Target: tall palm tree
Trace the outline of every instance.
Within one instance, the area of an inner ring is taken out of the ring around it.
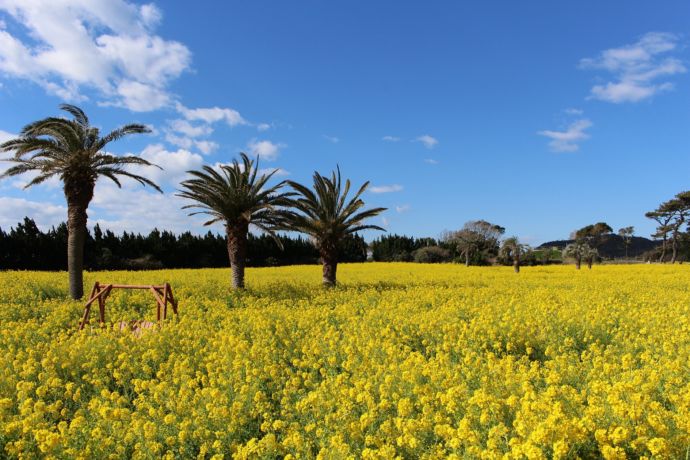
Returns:
[[[290,229],[310,235],[320,254],[323,267],[323,284],[328,287],[335,287],[338,258],[338,246],[344,237],[359,231],[369,229],[386,231],[377,225],[366,225],[362,222],[387,210],[380,207],[359,211],[365,204],[360,197],[368,187],[369,182],[364,183],[349,201],[347,197],[350,187],[350,179],[346,180],[343,187],[339,168],[331,174],[330,178],[323,176],[316,171],[313,175],[313,190],[293,181],[288,181],[289,185],[297,192],[298,198],[292,200],[292,206],[297,210],[289,215],[289,225]]]
[[[250,223],[274,238],[277,244],[281,245],[274,231],[283,228],[287,212],[284,208],[290,204],[291,192],[277,193],[284,186],[285,180],[271,187],[265,186],[277,170],[258,176],[258,157],[256,164],[245,153],[241,153],[242,165],[235,158],[231,165],[221,165],[219,171],[209,166],[203,166],[201,170],[187,171],[194,177],[181,183],[182,188],[177,195],[192,200],[197,203],[184,206],[183,209],[199,209],[189,215],[206,214],[212,217],[205,225],[210,225],[216,222],[224,222],[226,231],[228,252],[232,273],[232,286],[236,289],[242,289],[246,286],[244,281],[247,249],[247,239]]]
[[[37,175],[25,185],[25,189],[56,176],[62,181],[68,208],[68,264],[70,296],[74,299],[83,297],[83,269],[84,245],[87,233],[87,210],[94,193],[94,189],[97,179],[102,176],[121,186],[118,176],[128,177],[161,191],[157,185],[148,179],[126,170],[126,166],[135,165],[155,166],[140,157],[111,155],[103,151],[107,144],[130,134],[151,132],[146,126],[138,124],[127,124],[101,137],[99,129],[90,125],[89,119],[81,109],[72,105],[64,104],[59,107],[72,115],[73,119],[50,117],[32,123],[24,127],[19,136],[0,145],[0,152],[14,152],[14,156],[8,160],[14,163],[0,178],[14,176],[33,171]]]

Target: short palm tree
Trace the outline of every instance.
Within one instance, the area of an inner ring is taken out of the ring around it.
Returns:
[[[149,162],[136,156],[114,156],[103,151],[107,144],[130,134],[150,132],[146,126],[138,124],[125,125],[101,137],[99,129],[91,125],[85,113],[76,106],[64,104],[59,107],[72,115],[73,119],[50,117],[32,123],[23,128],[18,138],[12,139],[0,145],[0,152],[14,152],[14,156],[7,161],[15,163],[0,178],[33,172],[37,174],[24,188],[39,184],[53,177],[58,177],[62,182],[68,208],[68,264],[70,296],[74,299],[83,297],[83,270],[84,248],[87,232],[87,209],[93,197],[95,185],[98,178],[103,176],[121,186],[118,176],[128,177],[161,191],[157,185],[148,179],[126,170],[126,166],[135,165],[154,166]]]
[[[520,266],[521,256],[527,254],[530,249],[527,244],[520,243],[518,237],[514,236],[504,240],[500,249],[500,254],[505,258],[509,260],[512,259],[515,274],[520,272]]]
[[[581,267],[582,258],[586,259],[592,252],[596,250],[584,242],[575,240],[573,243],[568,244],[564,249],[562,254],[564,258],[566,257],[574,259],[576,268],[579,271]]]
[[[338,246],[345,236],[369,229],[386,231],[377,225],[367,225],[363,223],[366,219],[376,216],[387,209],[379,207],[359,211],[364,205],[361,196],[368,187],[369,181],[364,183],[349,201],[347,197],[351,185],[349,179],[342,184],[340,171],[338,167],[332,174],[330,178],[323,176],[315,171],[313,175],[313,190],[293,181],[288,181],[289,185],[297,192],[298,198],[292,200],[292,205],[297,212],[292,212],[289,217],[289,229],[310,235],[320,254],[323,267],[323,284],[328,287],[335,287],[338,259]]]
[[[274,231],[284,227],[286,213],[285,208],[289,203],[290,192],[279,193],[285,181],[271,187],[265,186],[276,171],[266,174],[258,175],[258,158],[256,164],[244,153],[240,153],[242,165],[236,159],[229,165],[221,165],[219,171],[209,166],[203,166],[202,170],[188,171],[193,177],[180,183],[182,188],[177,195],[197,202],[183,207],[183,209],[199,209],[189,215],[206,214],[212,217],[205,225],[210,225],[217,222],[223,222],[226,230],[228,252],[232,273],[232,286],[236,289],[242,289],[246,286],[244,281],[247,250],[247,239],[250,223],[274,238],[278,245],[281,245]]]
[[[588,247],[585,252],[584,255],[584,259],[586,260],[588,268],[589,269],[591,270],[593,263],[598,256],[599,258],[599,253],[597,249],[592,247]]]

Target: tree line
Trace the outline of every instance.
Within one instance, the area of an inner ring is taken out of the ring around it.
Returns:
[[[115,233],[109,230],[102,230],[98,223],[92,231],[86,231],[84,267],[88,270],[139,270],[189,268],[211,268],[228,267],[228,258],[225,237],[210,231],[200,236],[187,232],[178,235],[169,231],[155,229],[146,235],[132,232]],[[63,223],[42,232],[31,218],[25,217],[23,221],[6,231],[0,227],[0,270],[44,270],[61,271],[67,269],[67,224]],[[300,236],[277,235],[281,245],[281,250],[271,236],[250,233],[247,240],[248,254],[246,266],[259,267],[319,263],[319,254],[312,242]],[[367,258],[367,245],[363,237],[355,233],[344,238],[339,245],[339,260],[343,262],[364,262]]]

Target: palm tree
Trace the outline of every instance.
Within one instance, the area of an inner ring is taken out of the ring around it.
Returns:
[[[386,208],[373,208],[365,210],[359,210],[365,205],[361,197],[369,184],[368,180],[362,185],[352,198],[348,200],[347,196],[350,189],[350,179],[346,180],[343,187],[339,168],[331,174],[330,178],[323,176],[315,171],[313,175],[313,190],[293,181],[288,181],[289,185],[297,192],[298,198],[292,200],[292,206],[299,212],[292,212],[289,217],[289,229],[310,235],[320,254],[323,267],[323,286],[331,287],[335,286],[338,260],[338,246],[344,237],[362,230],[370,229],[386,231],[379,226],[362,224],[365,220],[375,216],[386,210]]]
[[[599,255],[598,251],[596,248],[590,247],[588,246],[585,250],[583,255],[587,263],[589,269],[591,270],[594,261]]]
[[[209,166],[203,166],[202,170],[188,171],[193,177],[181,183],[182,190],[176,195],[195,201],[197,203],[184,206],[183,209],[194,208],[199,209],[189,215],[206,214],[212,217],[205,225],[221,222],[225,224],[228,254],[232,272],[232,285],[234,289],[242,289],[246,286],[244,281],[247,250],[247,239],[250,223],[274,238],[277,244],[281,245],[274,231],[283,227],[287,213],[284,207],[290,204],[289,198],[293,193],[278,193],[285,181],[271,187],[265,186],[277,170],[258,176],[258,157],[256,164],[245,153],[241,153],[242,165],[235,158],[231,165],[221,165],[219,171]]]
[[[525,244],[520,243],[518,238],[515,236],[508,238],[504,240],[501,247],[500,252],[503,257],[507,259],[512,259],[515,273],[520,273],[520,259],[522,255],[526,254],[529,250],[529,246]]]
[[[563,258],[567,257],[575,259],[576,270],[580,270],[581,264],[583,258],[588,258],[591,254],[594,258],[593,251],[597,251],[585,242],[575,240],[576,241],[566,246],[563,251]]]
[[[128,165],[156,166],[139,157],[111,155],[103,151],[107,144],[130,134],[151,132],[146,126],[139,124],[129,124],[116,129],[101,138],[99,128],[91,126],[86,114],[76,106],[64,104],[59,107],[72,115],[73,119],[50,117],[32,123],[24,127],[19,137],[5,142],[0,147],[1,152],[14,152],[14,156],[8,160],[14,163],[0,178],[14,176],[29,172],[38,174],[26,184],[25,189],[56,176],[62,181],[68,208],[68,264],[70,296],[74,299],[83,297],[83,269],[84,245],[87,233],[87,209],[93,197],[96,182],[99,177],[106,177],[121,186],[118,176],[128,177],[161,191],[159,187],[149,179],[125,170]]]

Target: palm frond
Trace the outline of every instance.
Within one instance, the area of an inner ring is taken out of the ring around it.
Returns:
[[[87,128],[90,126],[89,120],[83,110],[76,106],[68,104],[62,104],[58,107],[62,110],[66,111],[71,114],[74,118],[82,127]]]
[[[343,182],[340,170],[338,166],[329,176],[324,176],[317,172],[313,173],[313,185],[312,189],[293,181],[287,181],[288,185],[294,190],[296,197],[289,198],[295,211],[285,217],[289,229],[310,235],[320,249],[324,247],[336,247],[338,242],[347,235],[363,230],[385,230],[379,226],[364,224],[364,221],[377,215],[387,209],[379,207],[359,211],[364,205],[361,196],[368,186],[370,182],[365,182],[352,197],[349,196],[352,182],[348,179]]]
[[[161,192],[159,187],[149,179],[124,170],[123,166],[132,165],[155,166],[143,158],[130,156],[118,157],[102,152],[103,146],[128,134],[147,132],[148,128],[142,125],[130,124],[116,129],[101,139],[99,128],[91,126],[88,118],[82,109],[73,105],[64,104],[59,107],[72,115],[73,119],[49,117],[27,124],[22,130],[19,137],[7,141],[0,145],[0,151],[15,153],[9,160],[17,164],[0,177],[20,174],[31,171],[39,171],[39,175],[28,183],[27,186],[36,185],[57,174],[65,184],[65,190],[71,190],[75,193],[89,187],[93,187],[100,174],[120,185],[116,176],[126,176]]]

